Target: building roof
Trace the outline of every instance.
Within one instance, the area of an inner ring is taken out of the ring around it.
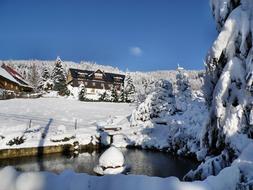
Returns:
[[[16,71],[10,67],[4,64],[0,67],[0,76],[1,76],[10,81],[19,85],[20,86],[32,88],[26,80],[25,82],[25,79]]]
[[[81,78],[89,80],[93,80],[93,76],[95,73],[99,73],[103,74],[104,77],[103,78],[104,81],[113,83],[114,82],[114,78],[116,77],[120,77],[124,82],[125,76],[125,75],[113,73],[110,73],[104,72],[99,69],[95,71],[85,70],[70,68],[69,71],[72,77],[75,78]]]
[[[0,76],[1,76],[6,79],[14,83],[19,84],[17,80],[13,77],[11,77],[13,76],[9,74],[6,70],[1,67],[0,68]]]

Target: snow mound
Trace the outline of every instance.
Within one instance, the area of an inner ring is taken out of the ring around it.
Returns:
[[[101,156],[99,160],[99,165],[98,165],[94,168],[94,172],[100,175],[117,174],[123,173],[127,168],[124,164],[125,161],[123,153],[120,150],[113,146],[112,146],[104,152]]]
[[[106,168],[110,167],[114,168],[116,167],[123,166],[125,161],[123,153],[120,150],[113,146],[112,146],[104,152],[99,159],[99,165]]]

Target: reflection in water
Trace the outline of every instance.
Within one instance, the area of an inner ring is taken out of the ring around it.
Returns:
[[[173,156],[168,153],[134,149],[122,149],[124,155],[127,163],[131,166],[130,174],[145,175],[162,177],[175,176],[181,179],[190,169],[196,168],[198,163],[188,159],[184,158],[180,158]],[[100,157],[101,153],[95,151],[91,153],[86,152],[82,153],[75,157],[73,156],[64,156],[61,154],[55,154],[45,155],[40,159],[33,157],[26,157],[11,159],[1,160],[0,167],[11,165],[17,169],[21,171],[40,171],[42,167],[44,171],[49,171],[59,173],[66,169],[70,169],[76,172],[81,173],[87,173],[92,175],[96,175],[93,171],[94,166],[98,163],[99,155]]]

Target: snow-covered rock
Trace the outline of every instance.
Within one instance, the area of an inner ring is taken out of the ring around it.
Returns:
[[[117,148],[113,146],[112,146],[109,148],[100,156],[99,161],[99,165],[105,167],[111,167],[116,168],[114,167],[122,166],[124,165],[124,161],[125,161],[123,153]]]
[[[100,157],[99,160],[99,164],[94,168],[94,172],[101,175],[112,174],[118,174],[124,172],[126,168],[125,163],[125,161],[123,153],[117,148],[113,146],[112,146],[106,150]]]

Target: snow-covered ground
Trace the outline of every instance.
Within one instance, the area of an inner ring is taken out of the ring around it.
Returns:
[[[16,99],[0,101],[0,149],[23,147],[32,147],[71,143],[77,141],[82,144],[87,144],[91,142],[96,144],[98,140],[99,134],[97,131],[97,125],[108,118],[121,117],[126,117],[131,114],[134,107],[127,104],[123,103],[83,102],[62,98],[41,98],[39,99]],[[14,144],[11,146],[6,144],[17,137],[25,139],[23,143],[19,145]]]

